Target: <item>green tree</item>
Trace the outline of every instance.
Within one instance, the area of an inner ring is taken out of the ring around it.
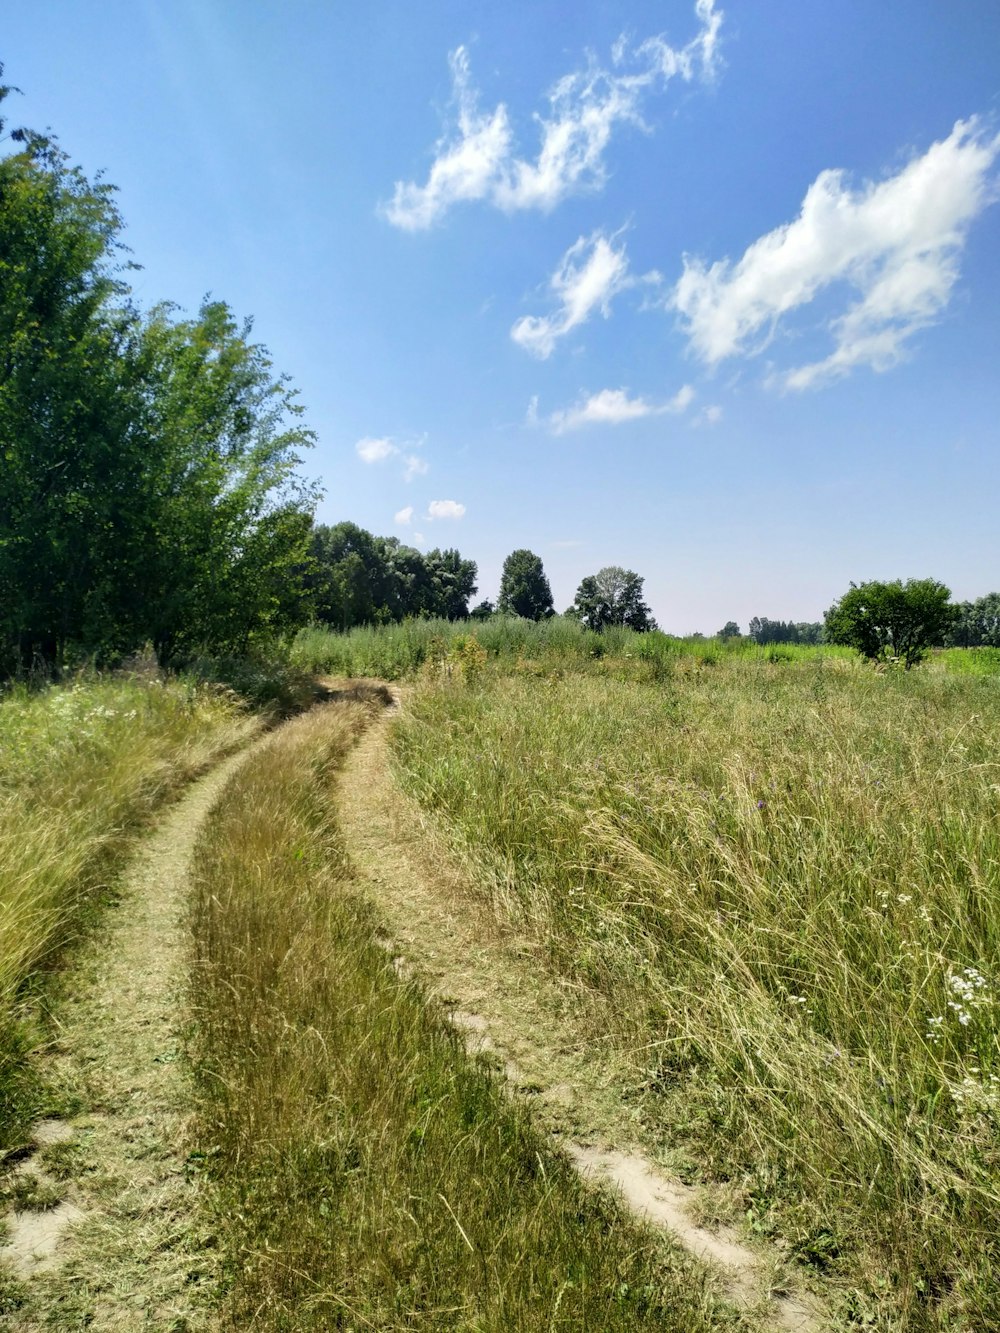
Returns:
[[[141,421],[147,459],[132,488],[138,498],[133,529],[143,537],[144,555],[136,553],[132,595],[143,637],[151,638],[163,660],[201,649],[242,652],[254,635],[278,632],[301,620],[304,613],[303,573],[317,491],[297,475],[302,449],[312,444],[313,433],[297,423],[302,410],[285,377],[274,374],[267,348],[250,340],[251,321],[237,322],[224,302],[205,302],[195,319],[176,319],[169,305],[154,309],[141,328],[141,367],[145,401]]]
[[[452,548],[444,550],[434,549],[428,552],[424,558],[432,590],[431,614],[451,620],[467,618],[469,613],[469,601],[476,592],[477,565],[474,561],[463,559],[457,549]]]
[[[950,591],[945,585],[930,579],[852,584],[849,591],[826,612],[825,631],[828,642],[850,645],[871,660],[891,658],[902,660],[907,670],[922,659],[928,648],[941,643],[955,620],[958,610],[950,601]]]
[[[550,585],[544,571],[541,558],[528,550],[521,548],[510,553],[503,565],[497,609],[501,614],[511,614],[538,621],[547,618],[555,613]]]
[[[642,597],[644,580],[634,572],[615,566],[602,568],[596,575],[585,577],[579,586],[574,603],[569,612],[590,629],[600,630],[610,626],[625,626],[641,632],[656,629],[656,623]]]
[[[973,602],[968,601],[958,604],[958,614],[946,640],[950,646],[971,647],[987,646],[1000,648],[1000,593],[991,593]]]
[[[728,621],[718,633],[716,637],[721,639],[738,638],[741,634],[739,626],[735,621]]]
[[[294,420],[301,411],[284,378],[273,375],[266,349],[249,341],[249,323],[239,328],[223,303],[206,303],[195,320],[178,320],[167,305],[141,319],[131,302],[119,238],[122,224],[109,184],[88,181],[51,139],[20,132],[12,137],[21,147],[0,159],[0,670],[38,662],[57,669],[70,654],[108,658],[150,637],[165,658],[196,648],[240,650],[254,634],[280,629],[302,616],[301,573],[314,492],[295,477],[299,449],[312,439]]]

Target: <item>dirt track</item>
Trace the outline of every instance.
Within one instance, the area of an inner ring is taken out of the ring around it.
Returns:
[[[140,845],[119,886],[120,897],[99,935],[88,942],[74,965],[74,994],[59,1007],[59,1040],[47,1061],[49,1075],[70,1095],[77,1094],[87,1112],[61,1121],[46,1121],[35,1127],[36,1153],[20,1168],[63,1197],[57,1209],[27,1209],[8,1218],[8,1242],[0,1256],[25,1284],[29,1299],[10,1326],[23,1330],[87,1327],[98,1331],[182,1327],[192,1331],[213,1327],[202,1294],[213,1283],[212,1253],[194,1223],[198,1182],[185,1160],[183,1145],[190,1098],[183,1063],[177,1059],[182,1038],[186,939],[183,922],[192,852],[199,832],[229,778],[252,753],[252,747],[226,759],[193,785]]]

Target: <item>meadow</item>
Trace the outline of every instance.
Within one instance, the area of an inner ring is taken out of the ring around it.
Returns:
[[[885,1328],[930,1329],[999,1327],[1000,1221],[1000,769],[994,744],[1000,723],[998,680],[977,662],[965,673],[946,655],[913,671],[878,671],[830,650],[730,651],[718,644],[608,646],[597,659],[545,651],[497,656],[484,633],[479,650],[459,638],[424,676],[393,732],[398,778],[442,827],[499,920],[531,935],[551,969],[609,999],[627,1099],[639,1103],[652,1137],[683,1174],[706,1184],[706,1209],[770,1238],[811,1271],[833,1278],[843,1320]]]

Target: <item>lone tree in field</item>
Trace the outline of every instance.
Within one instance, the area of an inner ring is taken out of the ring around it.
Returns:
[[[946,586],[930,579],[888,582],[871,582],[855,585],[825,613],[826,641],[852,646],[870,660],[893,658],[902,660],[907,670],[922,659],[929,647],[942,643],[960,610],[950,603],[950,591]]]
[[[623,626],[641,632],[657,629],[656,622],[642,598],[644,580],[634,572],[617,566],[602,568],[596,575],[585,577],[579,586],[574,603],[568,613],[581,621],[588,629],[601,630],[609,626]]]
[[[737,638],[741,637],[741,632],[738,623],[729,620],[718,633],[716,637],[722,639]]]
[[[541,558],[526,549],[519,549],[512,552],[504,562],[497,608],[501,614],[513,614],[537,621],[551,616],[555,611],[549,582],[544,572]]]

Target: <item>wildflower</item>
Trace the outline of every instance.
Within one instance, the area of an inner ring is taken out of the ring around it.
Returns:
[[[762,799],[759,799],[756,804],[758,810],[762,810],[766,808],[766,801]]]

